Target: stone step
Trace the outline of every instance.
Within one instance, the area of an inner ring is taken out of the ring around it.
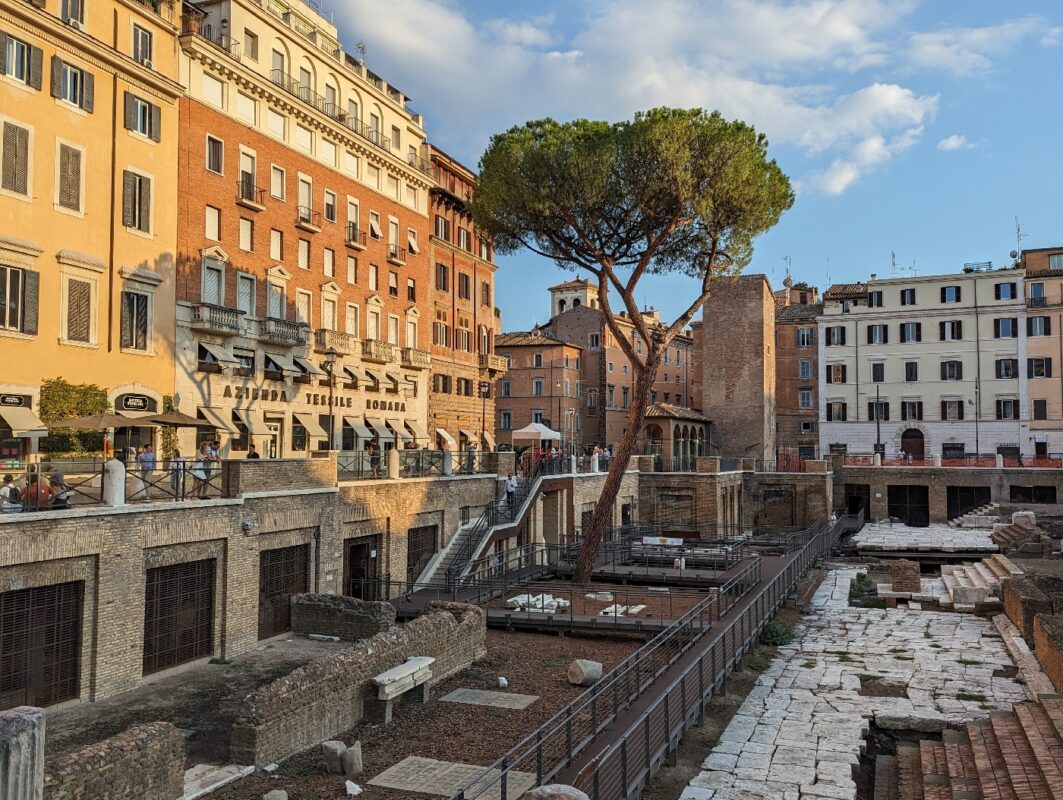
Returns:
[[[897,762],[895,756],[885,755],[878,755],[876,759],[874,781],[874,795],[872,800],[899,800]]]
[[[924,800],[952,800],[952,792],[950,787],[945,749],[943,743],[923,740],[919,744],[919,751],[923,796]]]
[[[989,589],[993,584],[987,581],[979,571],[976,565],[966,565],[963,572],[965,577],[972,586]]]
[[[1010,577],[1010,573],[1002,566],[997,562],[990,558],[986,558],[981,561],[984,568],[992,574],[999,581]]]
[[[1023,571],[1018,567],[1008,558],[1004,554],[996,553],[991,557],[999,565],[1010,575],[1022,575]]]
[[[234,782],[254,772],[255,766],[225,765],[214,765],[200,764],[186,770],[184,777],[184,793],[179,800],[197,800],[210,794],[224,786]]]
[[[1063,740],[1063,696],[1055,695],[1041,695],[1038,699],[1053,725],[1059,738]]]
[[[1039,768],[1029,743],[1023,731],[1023,727],[1013,713],[1005,712],[993,712],[990,716],[989,722],[997,739],[1007,775],[1019,799],[1050,797],[1048,786]]]
[[[976,562],[972,567],[982,578],[988,586],[995,588],[999,586],[999,578],[982,562]]]
[[[973,752],[967,736],[962,730],[946,729],[942,733],[942,743],[944,748],[952,795],[952,800],[958,800],[962,797],[974,797],[979,795],[979,787]]]
[[[1015,792],[1007,775],[1006,765],[990,721],[985,719],[967,723],[966,731],[972,750],[976,771],[984,800],[1021,800]]]
[[[1063,797],[1063,744],[1047,712],[1038,703],[1019,703],[1013,709],[1045,782],[1048,785],[1051,797]]]
[[[922,772],[919,747],[908,745],[898,745],[896,752],[897,776],[897,800],[923,800],[922,777]]]
[[[953,602],[953,594],[955,589],[959,584],[957,580],[953,575],[944,574],[940,577],[945,587],[950,602]]]

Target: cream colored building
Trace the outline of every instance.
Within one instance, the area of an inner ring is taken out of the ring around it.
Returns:
[[[1060,456],[1063,452],[1063,247],[1024,250],[1019,261],[1026,274],[1027,333],[1027,364],[1030,404],[1030,435],[1035,456]]]
[[[141,3],[130,0],[42,1],[0,0],[0,115],[2,158],[0,185],[0,419],[0,456],[7,462],[33,454],[41,428],[36,421],[41,381],[59,376],[76,383],[93,383],[105,388],[116,411],[160,410],[165,396],[173,393],[174,299],[178,118],[178,97],[175,13],[173,3]]]
[[[820,449],[823,454],[844,445],[849,452],[872,453],[878,443],[888,459],[910,454],[913,458],[952,457],[975,454],[1032,455],[1027,390],[1027,317],[1023,271],[1015,268],[993,269],[987,265],[970,265],[959,274],[872,279],[865,283],[834,285],[825,292],[823,313],[818,319]]]

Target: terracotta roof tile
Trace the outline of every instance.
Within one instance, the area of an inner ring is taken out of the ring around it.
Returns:
[[[866,283],[852,283],[850,284],[835,284],[828,288],[824,293],[824,299],[838,299],[858,297],[865,295],[868,291],[868,287]]]
[[[813,320],[823,312],[823,306],[821,302],[817,304],[799,304],[781,307],[778,307],[776,311],[776,322],[783,323],[788,322],[809,321]]]
[[[648,406],[645,416],[648,418],[652,417],[661,418],[673,418],[708,423],[712,422],[707,417],[691,408],[668,403],[654,403]]]
[[[545,334],[540,331],[528,331],[524,332],[515,332],[501,333],[495,337],[495,347],[516,346],[541,346],[568,345],[572,347],[580,347]]]

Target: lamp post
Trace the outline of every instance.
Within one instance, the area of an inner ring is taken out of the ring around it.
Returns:
[[[479,384],[479,388],[482,401],[481,424],[481,447],[486,443],[485,432],[486,399],[487,399],[490,389],[490,383],[486,381],[481,381]]]
[[[329,346],[325,353],[325,358],[324,367],[329,377],[329,450],[337,449],[336,446],[334,424],[335,420],[334,409],[334,370],[337,359],[338,353],[334,347]]]

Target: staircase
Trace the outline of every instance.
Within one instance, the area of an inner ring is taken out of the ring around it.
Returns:
[[[988,598],[1001,599],[1000,583],[1015,575],[1023,575],[1022,571],[1006,557],[998,553],[977,562],[942,566],[941,581],[945,588],[945,594],[938,602],[944,608],[952,608],[957,611],[974,611],[974,604],[984,602]]]
[[[988,718],[968,722],[961,730],[943,730],[941,741],[922,740],[916,745],[899,745],[895,756],[881,756],[876,759],[874,800],[1037,800],[1043,798],[1063,798],[1063,695],[1040,695],[1037,701],[1020,703],[1010,711],[992,712]]]
[[[948,525],[954,528],[990,528],[998,520],[997,511],[1000,505],[995,502],[990,502],[974,509],[956,518],[949,520]]]
[[[1012,550],[1033,539],[1039,539],[1041,534],[1040,529],[1027,527],[1019,524],[1011,523],[1011,524],[994,526],[991,538],[1002,550]]]

